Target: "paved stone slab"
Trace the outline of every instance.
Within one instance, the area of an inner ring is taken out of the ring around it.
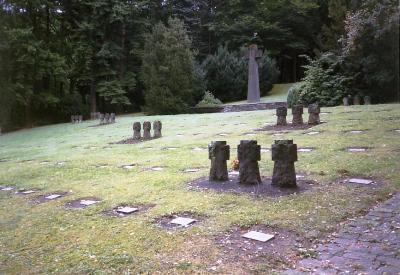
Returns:
[[[17,193],[23,194],[27,195],[25,194],[31,194],[37,192],[34,190],[27,190],[23,191]]]
[[[99,202],[98,201],[92,200],[81,200],[80,203],[81,205],[88,206],[89,206],[94,204]]]
[[[300,148],[299,147],[298,152],[311,152],[315,149],[309,148]]]
[[[119,213],[126,214],[130,214],[135,212],[138,211],[138,208],[128,207],[120,207],[122,208],[118,208],[116,211]]]
[[[206,148],[196,147],[191,150],[193,151],[206,151],[207,149]]]
[[[262,242],[266,242],[274,238],[274,235],[262,233],[263,232],[251,231],[247,233],[241,236],[248,239],[250,239]]]
[[[160,166],[155,166],[157,167],[153,167],[149,170],[156,171],[163,171],[164,169],[164,168]]]
[[[62,195],[56,194],[52,194],[44,197],[46,198],[44,199],[52,200],[62,197]]]
[[[365,184],[367,185],[375,183],[374,182],[374,181],[366,179],[356,178],[353,178],[349,179],[349,181],[350,183]]]
[[[315,131],[310,132],[306,133],[306,135],[316,135],[320,133],[321,132]]]
[[[362,130],[352,130],[348,132],[352,134],[358,134],[366,132]]]
[[[14,187],[5,187],[1,188],[1,191],[10,191],[14,190]]]
[[[198,172],[202,169],[194,168],[190,168],[192,169],[186,169],[185,172],[189,173],[193,173]]]
[[[366,152],[367,150],[367,148],[347,148],[347,151],[352,152]]]
[[[197,221],[194,219],[182,217],[178,217],[170,221],[170,223],[180,225],[186,227],[195,222]]]
[[[400,129],[395,129],[394,131],[398,133],[400,133]]]
[[[394,197],[372,209],[367,215],[353,220],[340,229],[338,233],[332,234],[328,240],[324,240],[316,249],[318,256],[314,259],[303,259],[297,264],[295,269],[286,271],[282,274],[296,274],[296,272],[307,272],[307,274],[388,274],[400,274],[400,255],[398,254],[400,250],[400,193],[397,193]]]
[[[221,136],[228,136],[228,134],[224,133],[221,133],[217,135]]]
[[[134,164],[129,164],[127,165],[120,166],[124,169],[131,170],[135,168],[136,165]]]

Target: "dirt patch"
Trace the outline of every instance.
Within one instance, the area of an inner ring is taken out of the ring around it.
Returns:
[[[272,125],[268,125],[258,129],[255,129],[255,131],[286,131],[303,130],[308,129],[318,125],[301,124],[303,125],[293,125],[289,123],[290,124],[288,124],[284,126]]]
[[[125,139],[114,143],[110,143],[111,145],[116,144],[136,144],[144,142],[149,141],[156,139],[160,139],[158,138],[157,138],[151,137],[153,138],[146,139],[140,138],[142,139],[138,140],[131,138]]]
[[[238,262],[254,264],[262,264],[270,269],[282,269],[294,266],[301,257],[301,251],[306,251],[312,244],[299,234],[283,229],[261,225],[252,225],[254,226],[246,227],[234,226],[226,232],[219,234],[214,237],[214,243],[222,250],[221,257],[223,262],[229,262],[236,263]],[[250,231],[255,231],[274,235],[274,238],[267,242],[263,242],[247,239],[241,236]]]
[[[102,200],[96,197],[83,197],[85,198],[81,198],[71,201],[67,202],[65,205],[66,208],[81,209],[85,208],[89,206],[91,206],[89,205],[81,204],[81,201],[94,201],[97,203],[91,204],[93,205],[98,203]]]
[[[33,198],[31,202],[34,204],[39,204],[55,200],[60,199],[64,197],[68,194],[68,192],[60,191],[57,191],[53,192],[38,196],[34,198]]]
[[[266,177],[262,177],[262,183],[253,185],[243,184],[239,183],[239,175],[235,173],[234,174],[230,173],[230,180],[223,182],[210,181],[208,177],[203,177],[189,183],[189,188],[195,190],[211,190],[222,193],[225,192],[241,194],[249,194],[258,197],[278,197],[301,193],[309,190],[318,184],[316,182],[309,180],[297,179],[297,188],[283,188],[272,186],[271,182],[271,178]]]
[[[197,225],[203,221],[207,217],[203,215],[194,212],[188,211],[184,212],[182,212],[169,214],[159,217],[154,220],[154,223],[158,226],[164,229],[171,230],[185,228]],[[195,221],[186,227],[171,223],[172,220],[179,217],[194,219]]]
[[[123,217],[130,216],[144,212],[156,206],[156,204],[121,204],[113,208],[103,211],[103,214],[114,217]],[[137,211],[130,213],[123,212],[119,212],[117,211],[126,207],[135,208],[137,209]]]

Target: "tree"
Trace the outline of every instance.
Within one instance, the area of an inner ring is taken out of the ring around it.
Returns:
[[[155,26],[150,34],[146,38],[143,55],[142,74],[141,76],[145,86],[145,91],[146,111],[156,114],[172,114],[182,112],[195,104],[197,98],[201,97],[202,93],[198,95],[194,93],[196,90],[193,84],[195,82],[194,63],[194,53],[192,49],[191,41],[183,24],[179,19],[169,19],[167,25],[160,23]]]

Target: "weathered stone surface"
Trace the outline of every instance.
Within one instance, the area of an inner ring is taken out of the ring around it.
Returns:
[[[105,123],[104,120],[105,117],[104,114],[100,114],[99,118],[100,120],[100,125],[104,124]]]
[[[78,117],[78,123],[82,123],[83,121],[83,116],[81,115],[76,116]]]
[[[110,122],[110,114],[108,113],[107,112],[104,116],[104,122],[105,124],[109,124]]]
[[[150,139],[151,137],[151,122],[150,122],[147,121],[143,123],[143,138],[146,139]]]
[[[364,105],[371,105],[371,97],[369,96],[365,96],[364,99]]]
[[[263,232],[251,231],[245,234],[241,236],[248,239],[259,241],[262,242],[266,242],[274,238],[274,235],[262,233]]]
[[[110,116],[110,123],[115,123],[115,117],[116,117],[115,113],[111,113]]]
[[[71,115],[71,123],[75,123],[75,115]]]
[[[135,122],[133,125],[133,139],[136,140],[140,140],[141,138],[141,123],[139,122]]]
[[[263,53],[262,52],[262,51],[258,49],[257,45],[253,44],[251,45],[250,45],[246,54],[248,56],[245,56],[249,59],[248,82],[248,89],[247,100],[249,103],[253,103],[260,102],[260,96],[259,77],[259,73],[257,59],[261,58]]]
[[[153,132],[154,132],[153,134],[154,138],[158,138],[162,137],[162,125],[161,121],[154,121],[153,124]]]
[[[228,176],[227,161],[230,157],[230,146],[224,141],[214,141],[208,146],[209,154],[209,158],[211,161],[211,165],[209,177],[209,181],[228,181]]]
[[[361,105],[361,97],[359,95],[355,95],[357,96],[354,96],[353,101],[353,105]]]
[[[292,122],[293,125],[302,125],[303,123],[303,106],[301,105],[294,105],[292,108],[292,113],[293,117]]]
[[[310,104],[308,107],[309,118],[308,123],[308,124],[313,125],[320,124],[320,108],[318,104]]]
[[[273,172],[272,185],[287,188],[297,187],[295,167],[294,162],[297,161],[297,145],[293,144],[293,140],[277,140],[272,146],[272,160],[275,162]]]
[[[350,104],[349,100],[350,102],[349,97],[344,97],[343,100],[343,105],[345,106],[349,106]]]
[[[287,108],[285,107],[280,107],[276,109],[277,121],[277,126],[286,126],[287,124],[286,115],[287,117]]]
[[[261,183],[261,179],[258,162],[261,160],[261,146],[257,145],[257,141],[253,140],[242,140],[238,146],[239,173],[239,179],[240,183],[245,184],[256,184]]]

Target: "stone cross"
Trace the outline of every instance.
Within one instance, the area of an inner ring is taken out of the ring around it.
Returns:
[[[297,145],[293,144],[293,140],[276,140],[271,149],[272,155],[272,160],[274,161],[274,165],[272,181],[272,185],[286,188],[297,187],[296,179],[296,175],[294,163],[297,161]]]
[[[246,58],[249,60],[248,79],[248,84],[247,101],[250,103],[260,102],[260,96],[259,77],[259,73],[257,59],[261,58],[263,54],[262,50],[258,49],[257,45],[255,44],[251,44],[253,45],[250,45],[245,54]]]
[[[239,173],[239,179],[240,183],[245,184],[256,184],[261,183],[261,178],[258,163],[261,159],[261,146],[257,145],[257,141],[253,140],[242,140],[238,146]]]
[[[364,105],[371,105],[371,97],[369,96],[365,96],[364,99]]]
[[[153,124],[153,130],[154,132],[153,137],[156,138],[160,138],[162,135],[161,131],[162,129],[162,125],[161,121],[154,121]]]
[[[135,122],[133,125],[133,133],[134,131],[133,138],[135,140],[140,140],[141,138],[141,123],[139,122]]]
[[[107,112],[104,116],[104,120],[105,124],[109,124],[110,120],[110,114],[108,113]]]
[[[151,137],[151,123],[147,121],[143,123],[143,138],[146,139],[150,139]]]
[[[224,141],[214,141],[208,146],[209,154],[209,158],[211,161],[211,165],[209,177],[209,181],[228,181],[228,176],[227,161],[230,157],[230,146]]]
[[[310,104],[308,107],[309,118],[308,123],[308,124],[313,125],[320,124],[320,115],[319,117],[320,112],[320,108],[318,104]]]
[[[344,97],[343,100],[343,105],[345,106],[349,106],[350,105],[349,101],[349,97]]]
[[[115,113],[111,113],[110,116],[110,123],[115,123]]]
[[[100,122],[101,125],[105,123],[104,120],[105,117],[104,114],[100,114],[99,116]]]
[[[303,106],[301,105],[294,105],[292,108],[292,113],[293,117],[292,121],[292,125],[303,125]]]
[[[361,99],[359,95],[355,95],[353,101],[353,105],[361,105]]]
[[[287,117],[287,108],[285,107],[279,107],[276,109],[277,121],[277,126],[286,126],[287,124],[286,115]]]

